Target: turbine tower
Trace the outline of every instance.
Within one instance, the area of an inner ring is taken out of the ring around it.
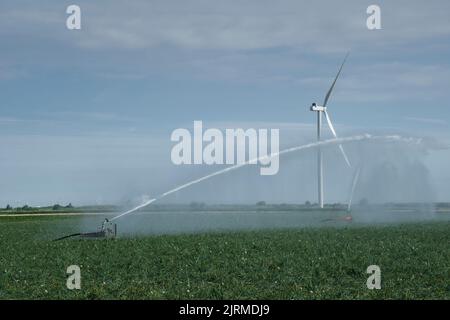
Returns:
[[[326,95],[322,106],[320,106],[315,103],[312,104],[310,108],[311,111],[317,112],[317,137],[318,141],[321,141],[322,116],[322,112],[324,114],[328,125],[334,137],[337,138],[337,135],[327,111],[327,104],[333,89],[344,65],[349,54],[347,53],[331,86]],[[318,148],[318,155],[317,159],[318,163],[318,203],[321,209],[324,207],[323,184],[323,163],[322,150],[320,146]],[[339,145],[339,148],[343,156],[345,161],[349,167],[351,167],[350,163],[342,145]]]

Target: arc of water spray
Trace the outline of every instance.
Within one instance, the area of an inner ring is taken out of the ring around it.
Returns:
[[[365,140],[377,140],[398,141],[418,144],[422,140],[413,138],[405,138],[397,135],[379,136],[373,136],[369,134],[364,134],[355,136],[340,138],[329,139],[290,148],[274,153],[256,158],[215,172],[179,186],[164,193],[137,206],[110,219],[112,221],[132,213],[151,204],[156,201],[161,199],[169,195],[211,178],[240,168],[250,164],[251,163],[255,163],[267,160],[274,157],[293,152],[325,145],[338,144],[349,142]]]
[[[358,166],[353,177],[350,193],[350,195],[348,203],[347,211],[350,212],[353,200],[354,193],[358,182],[361,169],[361,166]]]

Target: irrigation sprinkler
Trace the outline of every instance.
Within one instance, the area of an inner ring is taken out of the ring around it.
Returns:
[[[116,224],[112,222],[107,219],[105,219],[102,224],[98,229],[98,231],[85,233],[76,233],[61,237],[54,240],[55,241],[57,241],[73,237],[78,236],[81,238],[85,238],[98,239],[98,238],[113,239],[116,237],[117,233],[117,224]]]

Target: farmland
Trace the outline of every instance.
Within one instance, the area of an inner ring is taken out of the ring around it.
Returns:
[[[51,240],[66,233],[77,232],[83,223],[79,216],[62,217],[0,217],[0,299],[383,299],[387,298],[414,299],[450,299],[450,255],[448,245],[450,241],[450,220],[424,222],[366,225],[362,224],[327,224],[297,228],[209,231],[189,233],[125,235],[114,240],[88,240],[74,239],[55,242]],[[375,264],[381,267],[382,274],[382,290],[368,290],[366,286],[366,267]],[[66,268],[74,264],[81,266],[82,290],[67,290],[66,285]]]

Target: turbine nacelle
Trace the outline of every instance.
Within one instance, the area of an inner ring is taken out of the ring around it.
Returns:
[[[321,112],[320,111],[324,112],[328,109],[327,108],[323,106],[319,106],[315,103],[313,103],[310,108],[311,111],[317,111]]]

